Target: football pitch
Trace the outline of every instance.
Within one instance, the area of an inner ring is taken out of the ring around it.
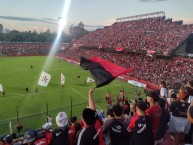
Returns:
[[[54,57],[52,64],[43,70],[51,75],[51,80],[48,87],[42,87],[37,85],[39,77],[45,62],[47,58],[46,56],[29,56],[25,57],[0,57],[0,84],[2,84],[5,92],[5,96],[1,91],[0,94],[0,134],[6,131],[7,132],[10,130],[9,125],[11,119],[11,126],[15,132],[15,125],[17,121],[17,115],[16,106],[18,109],[19,117],[20,121],[24,127],[23,131],[27,128],[40,128],[43,123],[44,125],[46,118],[46,101],[48,105],[49,114],[53,119],[53,124],[55,124],[55,117],[59,111],[65,111],[70,117],[71,111],[70,107],[71,105],[70,96],[72,99],[72,116],[80,117],[82,111],[87,105],[87,100],[88,92],[90,88],[95,87],[95,83],[88,83],[84,84],[84,81],[88,78],[86,77],[91,77],[90,73],[80,68],[80,66],[63,61],[58,61],[60,60]],[[131,86],[126,82],[119,80],[114,80],[113,82],[106,86],[96,89],[94,95],[95,101],[96,99],[97,109],[101,109],[106,110],[105,92],[109,91],[113,97],[114,103],[117,95],[118,96],[120,90],[125,90],[125,96],[129,99],[134,99],[136,92],[136,87]],[[60,76],[62,72],[65,77],[65,82],[64,87],[61,87],[60,82]],[[26,88],[29,88],[28,92],[26,92]],[[38,88],[38,92],[36,92],[36,88]],[[78,75],[81,78],[77,78]]]

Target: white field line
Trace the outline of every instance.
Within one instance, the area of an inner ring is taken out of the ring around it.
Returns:
[[[88,100],[88,98],[86,97],[81,93],[77,90],[73,88],[71,88],[85,99]],[[95,104],[96,106],[97,107],[102,110],[103,110],[101,107]]]
[[[42,94],[50,92],[54,92],[64,89],[72,89],[70,88],[60,88],[62,89],[57,89],[49,91],[37,92],[39,93],[34,92],[29,94],[25,93],[27,94],[12,94],[15,96],[11,97],[4,97],[0,98],[1,99],[8,99],[15,98],[20,96],[24,96],[27,95],[28,96],[36,94]]]
[[[14,69],[16,70],[13,70],[9,72],[4,72],[0,73],[0,75],[3,75],[6,74],[4,75],[8,74],[12,74],[18,71],[18,69]]]

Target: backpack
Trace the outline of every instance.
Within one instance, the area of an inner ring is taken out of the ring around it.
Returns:
[[[37,138],[35,142],[34,141],[34,145],[48,145],[46,138],[46,132],[44,131],[39,132],[37,134]]]
[[[68,136],[69,127],[65,128],[60,128],[56,129],[52,132],[53,138],[53,140],[52,145],[69,145]]]
[[[123,121],[124,120],[119,120],[114,118],[112,122],[110,123],[108,131],[109,131],[109,133],[111,141],[111,145],[128,145],[129,143],[130,138],[129,133],[127,130],[127,128]]]

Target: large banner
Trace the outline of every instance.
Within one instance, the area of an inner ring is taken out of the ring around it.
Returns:
[[[38,84],[38,85],[42,86],[47,87],[47,84],[48,86],[50,79],[51,81],[51,75],[43,71],[42,72],[39,79]]]

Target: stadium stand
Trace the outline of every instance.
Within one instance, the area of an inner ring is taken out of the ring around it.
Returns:
[[[102,57],[102,58],[110,61],[126,68],[128,68],[133,66],[137,69],[127,75],[134,78],[137,78],[139,82],[139,80],[145,80],[146,82],[150,82],[156,84],[160,81],[163,80],[167,80],[170,84],[173,89],[178,90],[180,86],[181,83],[185,83],[193,77],[191,72],[193,71],[192,67],[190,66],[193,66],[193,62],[191,59],[179,58],[175,58],[168,60],[161,59],[157,59],[154,57],[150,57],[144,54],[132,53],[124,53],[110,52],[106,52],[96,49],[92,49],[74,48],[64,52],[57,56],[61,56],[69,58],[70,57],[76,60],[76,61],[80,61],[77,59],[83,56],[84,56],[88,58],[95,56]]]
[[[78,41],[77,40],[76,45],[81,46],[90,46],[99,48],[114,49],[118,47],[122,47],[129,51],[142,51],[153,50],[160,54],[164,55],[168,55],[174,49],[191,33],[193,32],[193,25],[186,25],[180,24],[176,21],[173,22],[172,19],[166,19],[162,17],[158,18],[151,18],[131,21],[121,22],[117,22],[115,23],[111,26],[106,27],[103,29],[99,29],[84,36]]]
[[[0,56],[44,56],[48,55],[49,52],[51,48],[52,44],[50,43],[38,43],[40,42],[34,43],[30,43],[32,42],[26,43],[28,42],[23,43],[11,42],[10,43],[6,42],[1,42],[0,45]],[[60,44],[59,49],[63,50],[71,46],[68,44]]]

